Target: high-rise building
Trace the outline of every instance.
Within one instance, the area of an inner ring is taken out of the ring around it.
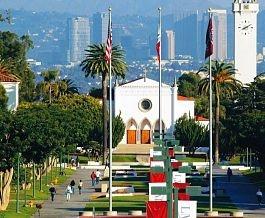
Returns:
[[[228,14],[227,12],[227,55],[228,59],[233,60],[234,60],[234,38],[235,40],[234,33],[235,35],[234,26],[234,17],[233,13],[229,12]]]
[[[198,36],[199,32],[198,27],[199,22],[198,17],[198,11],[194,12],[190,11],[192,12],[184,12],[177,14],[176,21],[174,26],[175,36],[176,40],[175,41],[176,54],[179,55],[189,55],[193,57],[196,61],[198,58],[198,45],[199,41],[198,40]]]
[[[213,32],[213,41],[214,47],[213,52],[212,59],[220,60],[224,60],[227,59],[227,15],[226,10],[224,10],[212,9],[211,12],[212,12]]]
[[[233,10],[235,18],[235,69],[237,70],[236,75],[236,79],[240,80],[244,84],[249,83],[253,81],[257,74],[257,62],[256,58],[257,54],[257,15],[259,8],[258,0],[235,0],[233,4]]]
[[[85,54],[85,50],[90,43],[90,30],[89,19],[86,17],[76,17],[74,18],[69,18],[68,21],[68,36],[69,44],[68,49],[69,47],[68,58],[68,62],[71,62],[76,63],[81,62],[84,58]]]
[[[93,40],[92,38],[93,43],[97,44],[102,43],[106,43],[107,36],[108,32],[108,20],[109,18],[107,13],[97,13],[93,15]]]
[[[166,30],[162,36],[162,59],[170,60],[174,60],[175,58],[175,34],[173,30]]]

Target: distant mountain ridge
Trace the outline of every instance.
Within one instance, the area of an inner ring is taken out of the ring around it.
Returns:
[[[106,11],[110,5],[113,9],[114,13],[122,15],[155,15],[157,11],[155,9],[161,6],[164,14],[168,14],[175,11],[184,10],[192,11],[197,10],[205,10],[210,7],[215,8],[224,8],[231,9],[232,0],[11,0],[0,0],[0,8],[5,9],[9,8],[18,9],[22,9],[32,11],[49,11],[66,12],[74,14],[83,15],[90,15],[98,11]],[[264,8],[265,0],[259,0],[262,9]]]

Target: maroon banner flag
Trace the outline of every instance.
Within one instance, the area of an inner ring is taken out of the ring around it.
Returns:
[[[161,39],[161,27],[159,24],[158,28],[157,41],[156,45],[157,57],[157,58],[160,63],[161,54],[160,53]]]
[[[106,44],[106,48],[105,59],[108,64],[110,63],[111,56],[112,50],[112,27],[110,19],[109,18],[108,29],[108,35]]]
[[[206,46],[205,55],[205,59],[209,57],[213,54],[213,31],[212,18],[209,19],[209,20],[206,36]]]

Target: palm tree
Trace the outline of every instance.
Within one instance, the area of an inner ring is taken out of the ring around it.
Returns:
[[[66,94],[72,94],[76,93],[79,94],[78,88],[76,87],[71,79],[64,79],[57,81],[58,91],[58,97],[59,97]]]
[[[215,163],[219,163],[219,139],[220,123],[219,119],[220,115],[220,97],[226,97],[230,98],[237,92],[241,89],[242,83],[234,78],[236,70],[234,68],[233,64],[222,62],[218,62],[217,60],[213,60],[211,65],[212,73],[212,79],[213,77],[212,84],[213,92],[215,103],[215,111],[214,134],[215,156]],[[209,77],[206,77],[199,82],[199,93],[208,95],[209,91]],[[199,69],[198,73],[203,72],[209,75],[209,62]]]
[[[108,131],[107,127],[108,121],[107,98],[107,91],[109,76],[109,66],[105,59],[106,48],[105,44],[101,44],[97,45],[95,44],[89,46],[86,50],[86,58],[82,61],[81,65],[86,77],[90,76],[94,78],[96,77],[102,76],[103,103],[103,157],[104,163],[106,163],[108,139]],[[126,70],[127,70],[127,66],[125,62],[124,51],[118,46],[113,46],[112,49],[111,61],[112,65],[112,75],[124,78]]]
[[[48,70],[41,73],[43,74],[41,74],[44,80],[43,85],[42,83],[44,91],[47,90],[48,90],[49,96],[49,102],[51,105],[52,91],[54,91],[58,90],[57,84],[55,82],[59,75],[59,70],[55,69],[53,70]]]

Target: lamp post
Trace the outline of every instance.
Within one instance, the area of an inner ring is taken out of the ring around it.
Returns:
[[[26,192],[27,188],[26,190],[27,179],[26,175],[27,171],[27,166],[25,163],[24,167],[25,165],[24,172],[24,185],[25,183],[24,188],[24,205],[26,206],[27,199]]]
[[[33,176],[32,174],[33,178],[33,198],[35,198],[35,164],[33,161]]]
[[[18,153],[17,158],[17,186],[16,201],[16,213],[19,213],[19,194],[20,186],[19,188],[20,178],[20,157],[21,153]]]

